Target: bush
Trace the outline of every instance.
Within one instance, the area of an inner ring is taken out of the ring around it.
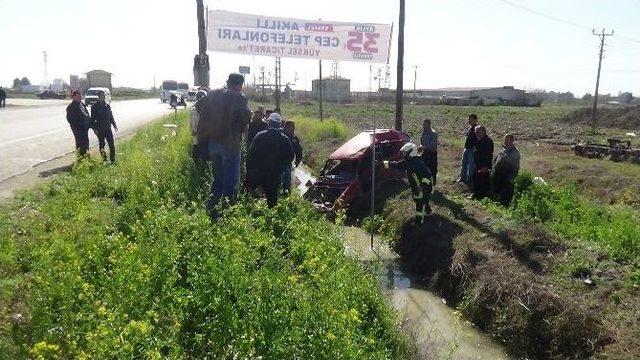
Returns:
[[[124,153],[116,166],[106,166],[88,161],[75,166],[70,176],[63,177],[25,194],[0,210],[0,272],[2,279],[0,297],[0,353],[10,358],[158,358],[396,358],[405,356],[405,344],[395,327],[393,314],[379,292],[376,279],[363,271],[358,262],[344,255],[341,242],[326,223],[304,201],[292,197],[284,200],[274,209],[268,209],[263,201],[244,200],[223,212],[224,217],[212,226],[202,205],[207,193],[207,177],[197,172],[189,156],[190,141],[184,111],[180,116],[180,130],[164,129],[161,123],[144,130],[119,149]]]
[[[640,255],[640,223],[636,215],[630,209],[622,208],[608,207],[580,197],[576,186],[566,186],[558,188],[545,184],[534,183],[530,174],[525,173],[516,179],[514,202],[512,212],[518,219],[543,223],[554,231],[569,239],[584,242],[594,242],[600,245],[616,258],[623,260],[632,260]]]

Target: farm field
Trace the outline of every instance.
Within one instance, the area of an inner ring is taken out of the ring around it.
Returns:
[[[414,215],[411,196],[408,190],[381,197],[379,213],[374,219],[351,219],[356,223],[375,228],[387,236],[400,256],[407,271],[423,277],[431,289],[445,297],[450,305],[461,311],[472,322],[505,344],[514,354],[531,358],[634,358],[640,356],[640,300],[640,224],[639,217],[640,165],[575,157],[566,144],[572,140],[593,138],[584,124],[564,121],[576,108],[551,106],[538,108],[420,106],[407,105],[405,129],[415,139],[419,137],[421,121],[425,114],[433,120],[435,129],[440,133],[439,181],[432,199],[434,212],[427,224],[417,230],[405,223]],[[468,189],[452,182],[457,178],[466,114],[476,112],[482,124],[486,124],[498,150],[504,133],[514,133],[523,158],[515,204],[507,209],[488,201],[476,202],[467,199]],[[312,106],[287,105],[283,112],[299,124],[308,163],[317,171],[327,156],[343,141],[359,131],[370,127],[375,116],[380,127],[393,127],[393,105],[326,106],[325,114],[330,120],[320,126]],[[602,128],[596,138],[623,133],[634,129]],[[533,185],[532,176],[542,176],[549,185]],[[315,141],[305,140],[305,132],[311,132]],[[333,134],[318,139],[317,134]]]
[[[133,139],[119,147],[121,161],[113,167],[86,161],[75,166],[71,172],[23,193],[0,209],[0,357],[15,359],[100,358],[312,358],[318,354],[334,359],[347,358],[397,359],[407,357],[409,345],[399,331],[394,314],[379,291],[377,279],[363,270],[358,261],[344,254],[341,241],[331,227],[303,201],[292,196],[270,211],[264,202],[244,200],[224,213],[224,219],[212,225],[203,208],[209,177],[195,169],[189,154],[190,138],[186,125],[187,112],[181,112],[177,128],[162,125],[173,120],[171,116],[139,132]]]

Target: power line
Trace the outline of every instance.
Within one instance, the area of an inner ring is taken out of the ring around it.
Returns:
[[[570,21],[566,20],[550,15],[534,10],[512,2],[507,0],[497,0],[510,6],[517,8],[536,15],[549,19],[583,29],[591,30],[594,28],[586,26]]]
[[[510,6],[533,14],[542,17],[558,22],[582,29],[593,30],[593,27],[587,26],[571,21],[567,20],[532,9],[526,7],[508,0],[496,0]],[[617,35],[617,38],[637,43],[640,43],[640,40],[634,38],[623,36]]]

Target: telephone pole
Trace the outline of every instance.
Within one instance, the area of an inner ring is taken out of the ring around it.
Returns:
[[[400,131],[402,130],[403,110],[403,77],[404,43],[405,10],[405,0],[400,0],[399,17],[398,47],[398,53],[396,77],[397,77],[396,96],[395,129]]]
[[[45,50],[43,51],[42,51],[44,58],[44,76],[43,85],[48,86],[48,78],[47,59],[47,51]]]
[[[414,96],[414,101],[416,97],[417,99],[416,81],[417,83],[417,73],[418,65],[414,65],[414,82],[413,86]]]
[[[591,123],[592,121],[592,129],[595,133],[597,122],[597,113],[596,115],[598,96],[599,84],[603,54],[604,49],[605,39],[608,36],[613,36],[614,32],[613,30],[609,33],[605,33],[605,29],[603,28],[601,33],[596,33],[595,29],[592,30],[592,34],[600,37],[600,44],[599,59],[596,84],[594,97],[593,101],[592,116]]]
[[[210,69],[208,56],[206,52],[207,48],[206,32],[205,13],[203,2],[203,0],[196,0],[197,8],[198,40],[199,38],[199,53],[194,58],[193,72],[194,74],[194,86],[200,86],[209,88],[210,82],[210,76],[209,71]]]

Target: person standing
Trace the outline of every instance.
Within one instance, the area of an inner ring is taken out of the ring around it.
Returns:
[[[419,157],[417,144],[409,143],[405,143],[400,150],[406,158],[399,161],[382,161],[382,165],[388,169],[394,169],[406,171],[407,176],[411,189],[416,208],[416,223],[423,224],[426,217],[432,213],[429,203],[430,198],[433,188],[431,181],[432,176],[428,168],[423,161]]]
[[[242,74],[233,73],[228,76],[226,89],[210,91],[205,98],[200,101],[205,101],[200,114],[200,121],[198,122],[197,137],[198,142],[207,142],[213,169],[213,178],[211,184],[211,194],[207,203],[207,207],[212,220],[217,218],[215,207],[222,197],[228,198],[232,203],[236,201],[240,174],[240,153],[242,134],[246,132],[247,125],[251,117],[251,112],[246,97],[241,93],[244,81]]]
[[[250,147],[247,158],[247,181],[250,189],[257,187],[261,187],[264,191],[266,196],[267,204],[270,208],[274,207],[277,203],[278,195],[282,177],[283,170],[288,167],[289,169],[294,158],[294,154],[290,140],[281,132],[281,119],[280,115],[276,113],[272,113],[268,122],[268,129],[257,134]]]
[[[81,101],[81,95],[79,91],[75,90],[71,93],[72,101],[66,108],[66,118],[70,126],[74,136],[75,142],[75,146],[79,156],[82,157],[86,156],[89,146],[88,131],[91,125],[91,119],[88,111],[85,106]]]
[[[115,147],[113,134],[111,130],[112,125],[116,133],[118,130],[110,105],[105,102],[105,93],[101,90],[98,94],[98,100],[91,107],[91,111],[92,127],[95,131],[99,142],[99,150],[104,163],[107,161],[107,156],[105,150],[105,143],[107,143],[109,147],[109,159],[112,165],[115,163]]]
[[[431,128],[431,119],[425,119],[423,122],[423,132],[421,137],[422,157],[427,167],[430,170],[432,178],[432,186],[435,187],[438,164],[437,148],[438,144],[438,135],[436,131]]]
[[[261,105],[262,111],[258,110],[254,112],[253,117],[248,127],[247,135],[246,140],[246,149],[248,150],[253,140],[258,133],[267,129],[267,124],[264,120],[264,107]]]
[[[489,137],[484,126],[476,126],[475,132],[477,140],[473,154],[475,166],[475,169],[473,181],[473,199],[484,199],[489,193],[491,185],[491,173],[494,147],[494,143]]]
[[[6,106],[6,101],[7,95],[5,90],[1,85],[0,87],[0,108],[5,108]]]
[[[519,171],[520,165],[520,154],[514,144],[514,137],[511,133],[504,136],[504,140],[503,147],[494,160],[494,172],[493,183],[494,193],[498,196],[500,203],[504,206],[509,206],[513,196],[515,179]]]
[[[456,182],[463,182],[471,186],[474,177],[475,169],[473,152],[476,145],[477,140],[475,132],[475,128],[477,124],[477,114],[470,114],[468,117],[468,122],[469,128],[467,129],[465,142],[461,165],[460,176]]]
[[[198,90],[196,94],[196,101],[193,106],[191,111],[189,124],[192,137],[192,146],[191,155],[198,169],[202,170],[209,158],[208,149],[206,142],[199,142],[197,134],[198,124],[200,120],[200,113],[203,107],[204,101],[200,101],[208,94],[205,90]]]
[[[295,167],[299,166],[302,160],[303,151],[300,142],[299,138],[295,134],[295,123],[289,120],[285,121],[283,133],[290,141],[295,158],[294,161]],[[292,171],[291,162],[284,169],[282,175],[282,184],[284,194],[289,194],[291,190]]]

